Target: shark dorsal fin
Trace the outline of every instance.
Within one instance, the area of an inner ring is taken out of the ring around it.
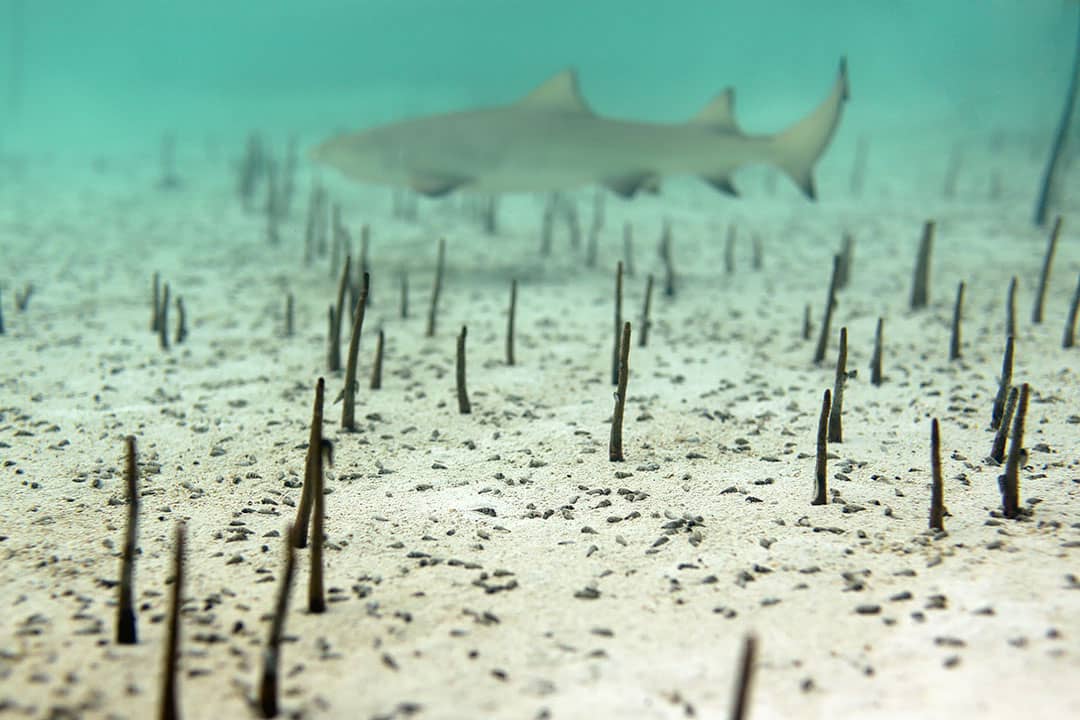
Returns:
[[[691,124],[707,127],[721,131],[737,132],[738,128],[734,115],[734,90],[730,87],[725,89],[713,99],[691,120]]]
[[[564,112],[592,113],[580,92],[576,70],[572,68],[568,68],[551,77],[537,87],[517,103],[519,107],[526,107],[531,109]]]

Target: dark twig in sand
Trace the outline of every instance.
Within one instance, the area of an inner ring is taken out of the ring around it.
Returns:
[[[882,365],[883,345],[883,318],[879,317],[877,321],[874,340],[874,345],[870,365],[870,383],[875,386],[880,386],[883,381]]]
[[[553,233],[555,207],[557,195],[551,193],[546,200],[542,216],[540,235],[541,242],[540,253],[543,256],[549,256],[551,252]]]
[[[347,357],[343,395],[341,428],[346,431],[355,431],[355,398],[358,384],[356,380],[359,346],[365,314],[366,299],[369,293],[370,281],[368,273],[364,273],[359,298],[356,303],[353,313],[353,323]]]
[[[1033,324],[1041,324],[1043,317],[1045,298],[1054,255],[1062,226],[1062,216],[1058,215],[1055,219],[1049,238],[1048,243],[1041,270],[1032,317]]]
[[[646,284],[643,301],[643,307],[640,322],[639,347],[646,347],[651,323],[650,315],[651,307],[651,300],[653,292],[654,282],[653,276],[650,272],[646,279]]]
[[[823,315],[821,329],[813,360],[815,364],[820,364],[825,358],[828,340],[830,335],[832,315],[836,304],[836,290],[841,260],[839,255],[833,255],[833,267],[829,284],[827,297]]]
[[[409,293],[408,276],[406,272],[402,271],[399,277],[400,291],[400,298],[399,315],[401,319],[407,319],[409,315]]]
[[[384,352],[384,331],[381,327],[377,333],[376,344],[369,388],[373,390],[381,389],[382,383],[383,354]]]
[[[965,286],[965,282],[959,282],[954,305],[951,328],[949,355],[950,362],[960,359],[962,355],[961,344],[961,326]]]
[[[631,323],[625,322],[621,331],[617,389],[615,395],[615,402],[609,444],[609,460],[615,462],[624,460],[622,437],[622,430],[629,372],[628,361],[631,333]]]
[[[623,256],[624,270],[627,277],[633,277],[635,273],[634,255],[633,246],[633,229],[630,222],[625,222],[623,232]]]
[[[801,336],[803,340],[809,340],[812,335],[812,327],[811,306],[808,302],[804,307],[802,330]]]
[[[827,504],[827,464],[828,442],[828,428],[831,405],[831,393],[828,389],[824,391],[817,436],[815,474],[815,494],[811,505],[822,505]]]
[[[587,237],[586,244],[586,251],[585,266],[589,268],[595,268],[597,263],[598,253],[599,235],[601,230],[600,226],[596,224],[594,215],[594,221],[590,226]]]
[[[842,407],[844,386],[848,376],[846,368],[847,354],[847,327],[842,327],[840,331],[838,354],[829,420],[828,442],[833,443],[839,443],[843,442],[842,419]]]
[[[284,333],[285,337],[293,337],[295,333],[295,300],[294,296],[291,292],[286,295],[284,327]]]
[[[308,597],[308,608],[310,613],[317,614],[325,612],[326,606],[323,577],[323,552],[325,517],[324,460],[327,465],[333,465],[333,445],[329,440],[323,439],[319,451],[313,455],[315,466],[312,473],[314,502],[310,541],[311,545]]]
[[[1024,383],[1021,387],[1016,410],[1013,419],[1013,423],[1006,462],[1005,472],[1000,481],[1003,507],[1003,513],[1008,519],[1016,518],[1020,514],[1019,479],[1019,474],[1026,452],[1023,446],[1023,440],[1030,389],[1028,383]]]
[[[664,267],[664,293],[666,297],[674,297],[675,293],[675,274],[673,265],[672,250],[672,242],[673,244],[671,225],[669,220],[665,219],[659,247],[659,255]]]
[[[27,283],[21,291],[16,290],[14,294],[15,309],[19,313],[23,313],[27,311],[29,302],[34,293],[36,287],[31,283]]]
[[[854,237],[849,233],[845,232],[842,237],[842,242],[839,254],[840,260],[840,265],[837,280],[837,290],[843,290],[849,285],[853,261],[854,245]]]
[[[161,305],[161,281],[159,272],[154,272],[152,278],[152,305],[151,332],[155,333],[159,332]]]
[[[617,385],[619,381],[620,355],[620,341],[623,329],[622,316],[623,282],[623,266],[621,260],[616,265],[614,299],[614,322],[613,347],[611,371],[612,385]]]
[[[998,466],[1005,461],[1005,449],[1010,427],[1018,399],[1019,391],[1016,387],[1010,388],[1000,424],[996,430],[990,454],[990,460]]]
[[[749,698],[753,678],[757,649],[756,635],[748,634],[744,640],[735,689],[735,694],[730,719],[735,720],[744,720],[748,716]]]
[[[726,235],[724,249],[724,262],[725,272],[728,276],[735,274],[735,243],[737,232],[737,227],[733,224],[729,224]]]
[[[438,304],[442,286],[445,263],[445,238],[440,238],[438,242],[437,251],[437,259],[428,317],[426,336],[434,338],[436,327]]]
[[[456,359],[456,388],[459,411],[460,414],[471,414],[471,404],[469,400],[466,385],[466,347],[467,327],[463,325],[460,333],[457,338]]]
[[[0,287],[0,335],[3,335],[5,332],[3,317],[2,300],[2,287]]]
[[[134,568],[137,538],[137,527],[139,507],[137,458],[136,453],[136,440],[134,436],[127,436],[125,442],[126,453],[125,466],[125,481],[128,504],[127,519],[122,553],[120,581],[118,587],[116,642],[124,645],[137,643],[137,624],[134,601]]]
[[[930,530],[944,531],[943,479],[941,462],[939,420],[934,417],[931,428],[931,458],[932,474],[931,497],[929,524]]]
[[[159,347],[163,350],[168,350],[170,346],[168,327],[168,311],[170,296],[170,287],[168,283],[164,283],[162,291],[161,304],[159,310],[158,335],[159,341]]]
[[[166,628],[165,656],[162,677],[162,689],[159,720],[177,720],[180,716],[178,708],[176,686],[178,660],[180,649],[180,616],[184,579],[184,561],[186,538],[186,526],[181,522],[176,526],[174,547],[173,584]]]
[[[177,322],[175,336],[175,343],[179,345],[185,341],[188,335],[187,323],[185,306],[182,297],[178,296],[175,302],[177,314]]]
[[[1014,351],[1014,337],[1010,335],[1007,339],[1003,359],[998,390],[992,407],[991,429],[997,429],[1000,425],[1008,392],[1012,382]]]
[[[300,501],[297,506],[297,513],[295,522],[292,528],[291,542],[294,547],[301,548],[306,547],[308,530],[314,497],[313,493],[314,485],[313,473],[315,466],[315,454],[321,451],[323,435],[323,416],[325,389],[325,381],[321,377],[317,380],[311,427],[305,463],[305,474]]]
[[[515,365],[514,341],[515,339],[515,322],[517,299],[517,278],[511,280],[510,300],[508,314],[506,342],[505,347],[507,365],[511,366]]]
[[[259,710],[263,718],[274,718],[278,712],[280,650],[295,566],[293,544],[286,542],[285,566],[279,586],[266,647],[263,651],[263,660],[257,700]],[[289,528],[285,536],[295,535],[295,528]],[[321,447],[314,452],[321,452]]]
[[[1067,317],[1065,329],[1063,337],[1063,348],[1068,349],[1074,347],[1078,314],[1080,314],[1080,276],[1078,276],[1077,285],[1072,299]]]
[[[328,342],[327,367],[329,372],[333,373],[341,371],[341,354],[340,350],[341,332],[346,300],[346,291],[349,283],[351,263],[351,255],[346,255],[342,271],[339,280],[335,306],[331,318],[330,336]]]
[[[914,273],[910,303],[910,309],[915,310],[925,308],[929,301],[929,286],[930,262],[935,231],[935,223],[932,219],[924,223],[923,231],[919,245]]]
[[[371,269],[369,260],[371,239],[371,230],[370,225],[365,223],[361,228],[359,255],[359,278],[362,280],[366,275],[370,274]],[[370,286],[366,296],[366,304],[370,306],[372,299],[372,294]]]
[[[754,233],[752,236],[752,259],[751,266],[753,271],[760,271],[763,267],[763,241],[760,235]]]

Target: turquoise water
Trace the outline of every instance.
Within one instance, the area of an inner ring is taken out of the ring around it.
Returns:
[[[0,0],[4,92],[0,98],[0,150],[11,152],[95,152],[153,146],[163,133],[233,136],[253,129],[298,133],[313,141],[327,132],[415,114],[512,100],[564,66],[578,66],[585,94],[599,112],[660,120],[685,119],[726,84],[739,88],[739,117],[747,128],[772,130],[804,111],[825,92],[841,54],[850,58],[852,95],[844,131],[887,130],[905,134],[1001,130],[1050,131],[1056,119],[1071,63],[1076,4],[1057,0],[974,0],[705,2],[441,0],[170,2],[163,0]]]

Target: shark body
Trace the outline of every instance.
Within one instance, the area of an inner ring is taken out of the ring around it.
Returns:
[[[642,191],[656,193],[664,176],[680,174],[698,175],[722,192],[736,194],[731,175],[743,164],[768,163],[784,171],[808,198],[816,197],[812,169],[835,133],[848,92],[846,63],[842,60],[830,93],[810,114],[778,134],[748,135],[739,130],[734,117],[734,92],[729,88],[718,94],[694,119],[682,124],[658,124],[607,118],[595,114],[582,97],[574,70],[566,70],[552,77],[518,102],[505,106],[422,117],[333,137],[311,150],[312,159],[333,167],[352,180],[409,187],[421,194],[437,198],[459,189],[490,193],[564,190],[597,182],[626,198]]]

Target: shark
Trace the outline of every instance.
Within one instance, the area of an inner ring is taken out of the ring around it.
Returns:
[[[738,195],[732,177],[741,166],[765,163],[785,172],[807,199],[817,199],[813,169],[830,144],[849,94],[846,59],[841,58],[837,74],[826,97],[808,114],[785,129],[771,134],[747,134],[735,122],[735,89],[727,87],[686,123],[653,123],[606,117],[594,112],[581,93],[576,69],[570,68],[558,73],[512,104],[412,118],[355,132],[338,134],[311,148],[310,159],[333,168],[353,181],[407,187],[424,196],[441,197],[460,190],[492,194],[567,190],[598,183],[624,198],[659,191],[663,177],[694,174],[725,194]]]

